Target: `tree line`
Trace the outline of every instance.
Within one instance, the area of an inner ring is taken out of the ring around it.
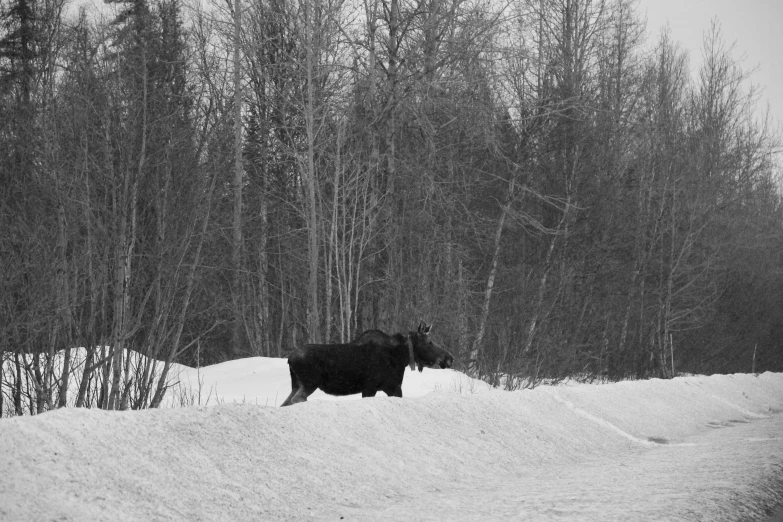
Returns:
[[[709,373],[783,371],[783,290],[779,140],[768,119],[758,117],[757,95],[716,25],[705,35],[701,67],[692,75],[688,55],[664,32],[650,41],[633,0],[367,0],[213,0],[188,6],[183,0],[118,0],[97,12],[55,0],[0,0],[0,415],[36,413],[67,404],[114,409],[157,407],[166,391],[171,364],[205,365],[246,356],[281,357],[307,342],[347,342],[367,328],[404,332],[425,318],[463,370],[512,390],[566,377],[585,379],[669,378],[680,372]],[[78,365],[70,359],[74,347],[84,348]]]

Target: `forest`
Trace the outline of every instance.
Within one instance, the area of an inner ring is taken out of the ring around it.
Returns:
[[[665,31],[650,36],[634,0],[208,0],[128,0],[92,6],[60,0],[0,0],[0,415],[36,414],[67,404],[120,410],[160,406],[172,362],[200,366],[251,356],[282,357],[306,343],[347,342],[366,329],[406,332],[423,320],[433,324],[433,339],[455,355],[455,368],[515,390],[567,378],[607,380],[669,378],[679,374],[783,371],[783,217],[779,134],[772,118],[761,111],[751,77],[714,21],[701,50],[683,50]]]

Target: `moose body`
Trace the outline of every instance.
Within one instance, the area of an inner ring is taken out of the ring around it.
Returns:
[[[387,334],[380,330],[373,329],[371,330],[367,330],[358,336],[358,337],[349,343],[352,345],[367,345],[371,343],[390,348],[393,348],[399,345],[400,340],[397,336]],[[423,372],[424,364],[422,359],[416,357],[415,361],[418,366],[419,373]],[[438,368],[438,362],[430,367]],[[415,369],[411,363],[411,370]]]
[[[427,339],[430,328],[422,323],[416,333],[388,335],[378,330],[368,330],[348,344],[309,344],[290,355],[288,361],[292,384],[292,392],[280,406],[286,406],[304,401],[318,388],[330,395],[348,395],[362,393],[362,397],[371,397],[381,390],[389,396],[402,397],[402,383],[406,366],[418,363],[421,370],[422,366],[448,368],[453,364],[453,356]]]

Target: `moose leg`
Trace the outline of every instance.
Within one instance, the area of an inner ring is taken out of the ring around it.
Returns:
[[[301,387],[297,388],[294,388],[286,399],[281,403],[280,407],[287,406],[294,404],[293,400],[296,395],[298,394],[301,389]]]
[[[280,407],[287,406],[301,401],[293,401],[294,398],[299,392],[303,387],[301,382],[297,375],[294,371],[289,362],[289,369],[291,380],[291,384],[292,390],[288,397],[281,403]]]
[[[296,404],[302,402],[306,402],[308,397],[318,388],[308,388],[302,385],[291,398],[289,403],[280,405],[289,405]]]
[[[362,391],[362,397],[364,398],[371,397],[375,397],[377,390],[373,389],[368,389],[370,390],[366,390]]]
[[[401,384],[400,385],[388,387],[389,388],[384,389],[384,392],[390,397],[397,397],[401,398],[402,397],[402,393]]]

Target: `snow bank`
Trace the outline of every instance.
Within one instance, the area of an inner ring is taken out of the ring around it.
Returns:
[[[530,391],[504,392],[452,382],[455,372],[428,370],[405,375],[403,400],[383,397],[350,401],[314,400],[284,409],[261,405],[282,401],[289,389],[278,389],[276,402],[256,382],[288,379],[272,361],[246,360],[238,373],[228,364],[204,370],[224,397],[241,397],[245,403],[132,412],[65,409],[38,416],[0,420],[0,520],[340,520],[491,520],[496,519],[563,520],[760,520],[782,499],[783,473],[783,374],[713,376],[589,385],[543,386]],[[418,398],[412,389],[441,388]],[[482,393],[465,393],[470,386]]]

